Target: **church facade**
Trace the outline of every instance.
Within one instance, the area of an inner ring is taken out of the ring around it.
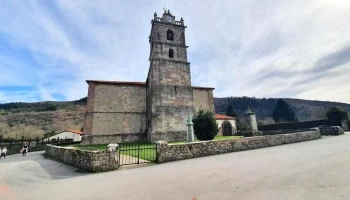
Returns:
[[[148,76],[145,82],[100,81],[96,80],[87,80],[89,88],[88,92],[87,105],[84,122],[84,136],[82,140],[82,144],[104,144],[112,142],[123,142],[136,141],[141,139],[153,142],[158,140],[177,141],[182,141],[186,140],[186,121],[188,117],[193,117],[196,111],[200,109],[208,110],[214,113],[214,103],[213,92],[214,88],[192,86],[191,81],[190,64],[187,59],[187,48],[185,38],[185,29],[184,20],[176,21],[174,16],[168,10],[163,13],[162,17],[158,17],[155,12],[152,24],[149,40],[150,44],[150,54],[149,58],[150,64]]]

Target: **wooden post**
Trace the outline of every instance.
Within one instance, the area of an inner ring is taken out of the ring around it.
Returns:
[[[29,140],[28,147],[28,152],[29,150],[30,145],[31,141],[31,137]]]
[[[37,149],[38,143],[39,141],[38,136],[36,139],[36,151]]]
[[[10,143],[9,150],[13,149],[12,148],[12,139],[13,141],[12,137],[10,140]]]

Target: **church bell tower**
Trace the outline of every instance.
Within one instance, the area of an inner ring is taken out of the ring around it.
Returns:
[[[150,57],[149,55],[150,66],[147,81],[147,136],[148,140],[153,142],[158,140],[177,141],[181,141],[186,140],[186,118],[194,116],[193,90],[191,83],[190,64],[187,60],[187,48],[185,40],[185,26],[182,18],[177,22],[174,16],[169,10],[165,10],[161,18],[154,12],[154,17],[151,22],[152,26],[149,39],[150,45]]]

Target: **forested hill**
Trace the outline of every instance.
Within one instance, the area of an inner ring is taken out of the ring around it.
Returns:
[[[235,112],[240,116],[246,111],[249,105],[252,111],[256,112],[257,118],[259,120],[263,120],[271,117],[272,113],[278,99],[276,98],[264,98],[238,97],[228,97],[226,98],[215,98],[215,109],[216,113],[220,113],[224,114],[229,104],[231,104]],[[348,112],[350,115],[350,104],[334,102],[322,101],[318,101],[297,99],[283,98],[287,103],[291,105],[295,113],[297,118],[301,121],[310,120],[325,119],[327,111],[332,107],[337,107]]]
[[[86,103],[86,98],[75,101],[56,102],[52,101],[46,102],[27,103],[19,102],[14,103],[0,104],[0,130],[10,129],[14,133],[18,128],[18,132],[23,129],[30,127],[33,130],[40,130],[44,132],[55,132],[67,129],[80,129],[83,125],[83,121]],[[270,98],[268,99],[264,98],[262,99],[246,97],[230,97],[226,98],[214,98],[216,113],[225,114],[228,105],[231,104],[235,112],[240,116],[246,111],[249,105],[252,111],[256,112],[257,118],[260,123],[267,124],[272,122],[271,115],[277,101],[277,99]],[[315,101],[295,99],[284,99],[293,109],[297,118],[301,121],[309,120],[324,119],[328,110],[332,107],[337,107],[348,112],[350,115],[350,104],[321,101]]]

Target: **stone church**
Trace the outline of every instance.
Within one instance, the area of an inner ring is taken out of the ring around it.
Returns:
[[[185,38],[185,31],[186,27],[182,18],[177,22],[174,16],[168,10],[163,13],[162,17],[158,17],[156,12],[152,21],[151,32],[149,37],[150,49],[150,53],[149,57],[150,65],[146,82],[99,81],[101,80],[87,80],[88,86],[88,92],[87,105],[84,122],[84,136],[82,140],[82,144],[104,144],[112,142],[117,142],[136,141],[140,139],[152,142],[159,140],[176,141],[182,141],[186,140],[186,121],[188,117],[193,117],[196,111],[200,109],[209,110],[214,113],[214,107],[213,88],[192,86],[191,81],[190,64],[187,59],[187,48]]]

